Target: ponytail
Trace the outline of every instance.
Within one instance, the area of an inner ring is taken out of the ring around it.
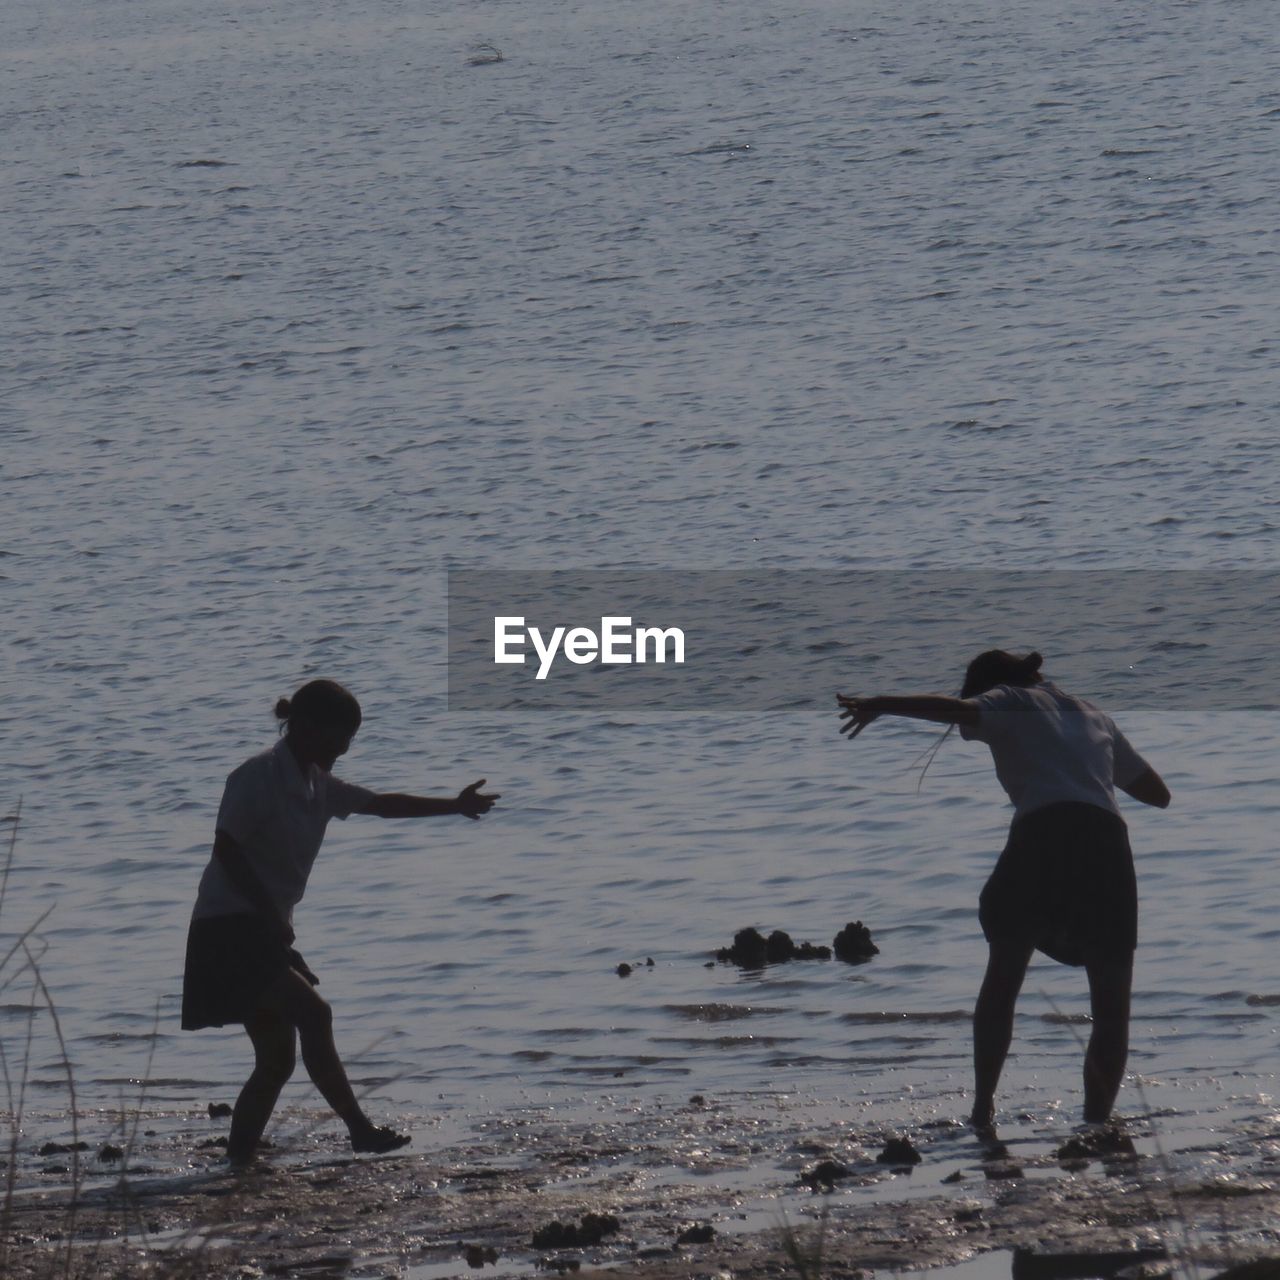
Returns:
[[[331,680],[319,679],[310,681],[297,690],[292,698],[281,696],[274,705],[274,714],[283,732],[295,716],[313,723],[337,728],[353,735],[359,727],[362,719],[362,711],[356,698],[343,685]]]

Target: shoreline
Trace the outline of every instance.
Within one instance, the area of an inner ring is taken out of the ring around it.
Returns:
[[[418,1130],[414,1149],[379,1157],[352,1158],[334,1127],[306,1132],[314,1113],[292,1112],[265,1158],[243,1174],[228,1171],[215,1133],[226,1126],[193,1112],[142,1116],[146,1129],[119,1170],[85,1154],[86,1176],[73,1196],[66,1156],[37,1157],[20,1145],[17,1189],[7,1209],[4,1239],[12,1280],[48,1275],[348,1276],[440,1280],[456,1275],[502,1277],[607,1268],[613,1277],[684,1280],[728,1273],[745,1280],[795,1273],[780,1238],[785,1223],[807,1249],[823,1234],[823,1273],[837,1278],[939,1267],[992,1253],[992,1280],[1009,1273],[1009,1250],[1085,1253],[1165,1249],[1183,1266],[1196,1260],[1207,1277],[1230,1264],[1280,1252],[1280,1118],[1265,1115],[1244,1128],[1172,1151],[1161,1147],[1161,1116],[1128,1118],[1118,1150],[1080,1151],[1080,1134],[1019,1123],[993,1147],[957,1121],[930,1121],[908,1134],[922,1161],[909,1171],[877,1162],[887,1130],[791,1123],[769,1132],[734,1107],[697,1099],[684,1106],[620,1106],[585,1124],[545,1112],[480,1119],[472,1139],[430,1149],[431,1132]],[[532,1239],[552,1222],[580,1224],[586,1214],[612,1215],[617,1231],[586,1247],[536,1247]],[[691,1227],[701,1228],[687,1244],[676,1238]]]

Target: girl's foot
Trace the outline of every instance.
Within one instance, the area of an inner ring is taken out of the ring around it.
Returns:
[[[274,1144],[266,1138],[259,1138],[255,1145],[246,1150],[237,1150],[228,1146],[226,1160],[233,1171],[241,1171],[258,1166],[260,1162],[260,1154],[273,1148]]]
[[[994,1134],[995,1129],[994,1120],[995,1111],[993,1103],[976,1103],[969,1118],[969,1125],[981,1136],[988,1132]]]
[[[386,1153],[408,1145],[412,1140],[411,1135],[398,1133],[389,1127],[371,1125],[366,1128],[362,1128],[351,1133],[352,1150],[357,1153],[372,1153],[377,1154]]]

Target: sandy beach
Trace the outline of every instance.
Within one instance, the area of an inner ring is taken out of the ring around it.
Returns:
[[[931,1269],[939,1276],[1114,1275],[1121,1262],[1168,1255],[1135,1275],[1205,1276],[1280,1251],[1279,1127],[1270,1121],[1170,1151],[1161,1142],[1159,1117],[1131,1118],[1109,1152],[1090,1152],[1083,1131],[1052,1134],[1014,1125],[1011,1141],[981,1142],[963,1124],[941,1121],[904,1136],[824,1124],[760,1124],[750,1113],[708,1097],[669,1107],[658,1104],[602,1113],[597,1123],[559,1123],[550,1113],[496,1118],[468,1141],[433,1148],[431,1131],[416,1133],[417,1153],[353,1160],[332,1130],[304,1132],[305,1116],[291,1114],[266,1158],[245,1174],[228,1172],[219,1143],[227,1121],[196,1115],[149,1116],[124,1161],[103,1161],[92,1147],[80,1156],[80,1190],[72,1194],[72,1152],[18,1148],[15,1191],[5,1225],[6,1276],[263,1275],[382,1277],[427,1280],[480,1273],[494,1277],[607,1269],[617,1277],[773,1276],[795,1271],[782,1242],[786,1226],[805,1250],[821,1249],[820,1274],[844,1278]],[[921,1158],[917,1165],[895,1167],[877,1159],[892,1136],[906,1137]],[[555,1239],[554,1222],[581,1232],[585,1217],[591,1244]],[[1125,1254],[1118,1259],[1064,1264],[1062,1255]]]

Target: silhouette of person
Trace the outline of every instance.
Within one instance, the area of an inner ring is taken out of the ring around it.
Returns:
[[[1086,967],[1093,1025],[1084,1063],[1084,1121],[1097,1124],[1109,1120],[1126,1067],[1133,956],[1138,932],[1136,882],[1126,826],[1115,799],[1115,786],[1145,804],[1166,808],[1171,796],[1160,776],[1133,748],[1111,719],[1089,702],[1066,693],[1039,676],[1042,659],[1038,652],[1021,657],[990,649],[969,663],[959,698],[935,696],[838,697],[843,732],[851,739],[881,715],[901,716],[959,727],[962,738],[988,744],[998,778],[1015,806],[1007,843],[980,897],[979,921],[989,945],[989,960],[973,1017],[975,1093],[971,1122],[981,1130],[993,1126],[995,1093],[1011,1040],[1015,1005],[1032,952],[1037,949],[1065,964]]]
[[[458,814],[474,819],[489,811],[498,796],[479,792],[483,779],[463,789],[456,797],[437,799],[397,793],[377,793],[338,779],[330,769],[347,750],[363,718],[357,699],[337,682],[315,679],[275,705],[283,736],[272,748],[247,760],[229,775],[219,810],[211,858],[202,876],[188,936],[184,975],[182,1025],[186,1030],[243,1023],[255,1051],[255,1066],[233,1109],[227,1159],[241,1167],[252,1159],[283,1085],[292,1074],[299,1041],[306,1071],[330,1107],[347,1126],[354,1152],[386,1152],[408,1144],[410,1136],[373,1124],[358,1104],[333,1041],[331,1007],[315,990],[318,980],[293,946],[292,909],[302,897],[329,819],[357,813],[392,818]]]

